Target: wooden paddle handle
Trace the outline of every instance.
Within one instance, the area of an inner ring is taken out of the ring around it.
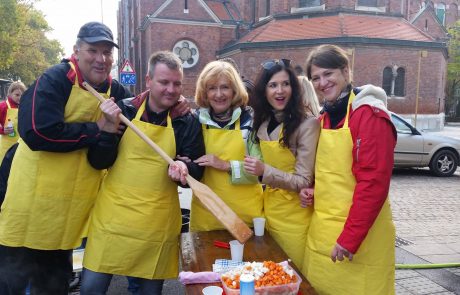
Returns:
[[[170,164],[174,164],[174,160],[167,154],[154,142],[140,130],[139,130],[137,126],[135,125],[128,119],[122,114],[120,113],[119,118],[120,116],[121,121],[129,127],[140,137],[149,145],[165,160]],[[101,103],[107,100],[90,85],[86,82],[83,82],[82,85],[98,99]]]

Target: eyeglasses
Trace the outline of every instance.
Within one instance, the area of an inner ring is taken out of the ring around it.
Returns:
[[[287,59],[272,59],[270,60],[264,61],[261,65],[265,70],[269,70],[271,69],[276,65],[280,65],[285,67],[289,67],[291,63],[291,60]]]

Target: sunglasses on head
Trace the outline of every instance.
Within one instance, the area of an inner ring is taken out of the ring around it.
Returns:
[[[289,67],[291,63],[291,60],[287,59],[272,59],[270,60],[264,61],[261,65],[265,70],[269,70],[275,66],[276,65],[280,65],[285,67]]]

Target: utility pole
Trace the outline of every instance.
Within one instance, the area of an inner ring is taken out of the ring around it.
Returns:
[[[100,1],[101,7],[101,22],[104,23],[103,12],[103,0]]]

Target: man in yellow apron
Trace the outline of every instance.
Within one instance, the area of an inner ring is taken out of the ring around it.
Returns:
[[[18,118],[18,108],[21,96],[26,89],[25,85],[21,81],[16,81],[11,84],[8,89],[8,95],[6,100],[0,103],[0,159],[4,159],[3,158],[6,152],[14,143],[16,143],[19,137],[17,128]]]
[[[89,157],[92,164],[97,166],[113,164],[103,182],[92,214],[83,264],[84,272],[80,294],[105,294],[109,286],[113,274],[130,276],[138,278],[140,294],[161,294],[164,279],[176,278],[178,274],[179,248],[179,238],[181,226],[181,214],[176,181],[183,179],[184,175],[181,171],[175,171],[171,165],[168,173],[168,163],[156,152],[132,131],[129,127],[122,136],[119,147],[116,140],[100,146],[99,151]],[[119,103],[124,115],[157,144],[172,158],[178,155],[192,159],[186,163],[176,160],[176,165],[198,179],[202,176],[203,168],[193,162],[205,152],[200,123],[190,114],[172,119],[169,112],[179,99],[182,89],[182,80],[183,74],[180,60],[172,52],[156,52],[150,57],[148,74],[145,79],[149,90],[134,98],[125,99]]]
[[[92,168],[87,159],[87,151],[109,133],[116,132],[119,109],[111,99],[101,105],[81,84],[84,80],[92,85],[107,98],[111,96],[118,100],[129,97],[130,93],[117,82],[112,80],[109,74],[113,63],[113,47],[118,45],[114,44],[112,32],[103,23],[91,22],[81,27],[72,57],[49,69],[35,81],[22,97],[18,120],[20,135],[19,145],[13,159],[6,196],[0,212],[0,280],[7,285],[10,294],[24,294],[26,286],[30,281],[33,293],[42,294],[68,294],[68,283],[72,270],[71,256],[72,250],[81,244],[82,238],[86,236],[89,214],[93,206],[102,177],[103,171]]]

